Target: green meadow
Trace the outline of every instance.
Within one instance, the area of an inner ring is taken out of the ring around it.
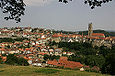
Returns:
[[[33,66],[14,66],[2,64],[0,64],[0,76],[110,76],[108,75],[103,75],[99,73],[89,72],[84,72],[86,71],[82,72],[78,70],[74,70],[64,69],[50,68],[35,67]]]

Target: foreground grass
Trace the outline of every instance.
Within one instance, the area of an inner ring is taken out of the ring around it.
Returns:
[[[75,70],[68,70],[60,69],[48,68],[44,68],[29,66],[11,66],[3,64],[0,64],[0,76],[106,76],[108,75],[103,75],[98,73],[88,72],[82,72]]]

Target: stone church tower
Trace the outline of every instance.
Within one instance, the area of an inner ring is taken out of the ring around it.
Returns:
[[[88,37],[91,37],[93,32],[92,24],[91,22],[88,26]]]

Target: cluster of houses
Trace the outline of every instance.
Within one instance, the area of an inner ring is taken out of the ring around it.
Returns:
[[[92,42],[93,46],[98,46],[99,47],[103,45],[109,47],[110,49],[112,45],[115,44],[115,37],[104,37],[106,36],[102,33],[92,33],[92,35],[90,38],[88,35],[84,35],[82,34],[83,35],[72,34],[66,35],[68,34],[56,34],[52,35],[52,40],[56,42]]]
[[[0,45],[0,53],[1,57],[5,60],[6,57],[2,56],[4,53],[5,55],[12,54],[16,54],[18,58],[19,57],[22,57],[28,60],[28,62],[30,65],[43,66],[43,65],[46,66],[42,63],[44,60],[44,56],[45,54],[50,55],[54,55],[62,57],[58,60],[60,61],[52,60],[54,61],[47,61],[47,64],[52,65],[58,66],[62,66],[70,68],[76,68],[74,67],[82,68],[83,66],[82,64],[78,62],[68,61],[67,62],[67,58],[63,57],[60,56],[65,55],[70,55],[74,54],[73,52],[63,51],[63,49],[62,48],[54,47],[53,48],[47,44],[51,43],[50,42],[54,41],[58,43],[59,42],[85,42],[92,41],[93,45],[95,46],[99,46],[104,45],[108,47],[112,47],[110,46],[115,43],[115,37],[105,37],[105,35],[101,33],[94,33],[93,32],[92,37],[89,38],[86,34],[86,36],[82,34],[83,35],[73,34],[56,33],[51,32],[53,31],[48,29],[35,28],[27,27],[22,27],[8,28],[4,27],[6,28],[0,28],[0,39],[5,38],[10,38],[14,39],[19,38],[27,38],[22,41],[8,42],[1,42]]]
[[[80,62],[68,61],[68,58],[66,57],[59,57],[61,58],[57,61],[55,58],[53,61],[49,60],[48,59],[47,64],[49,64],[51,66],[57,66],[67,68],[76,69],[80,69],[81,71],[85,70],[82,68],[84,67]]]

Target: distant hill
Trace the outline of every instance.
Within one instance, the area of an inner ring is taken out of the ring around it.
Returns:
[[[115,36],[115,32],[114,31],[110,32],[112,31],[108,32],[110,31],[100,30],[93,30],[93,33],[101,33],[105,34],[106,37],[113,36]],[[83,31],[79,31],[79,33],[77,33],[82,35],[82,32],[83,32],[84,35],[88,35],[88,31]]]

